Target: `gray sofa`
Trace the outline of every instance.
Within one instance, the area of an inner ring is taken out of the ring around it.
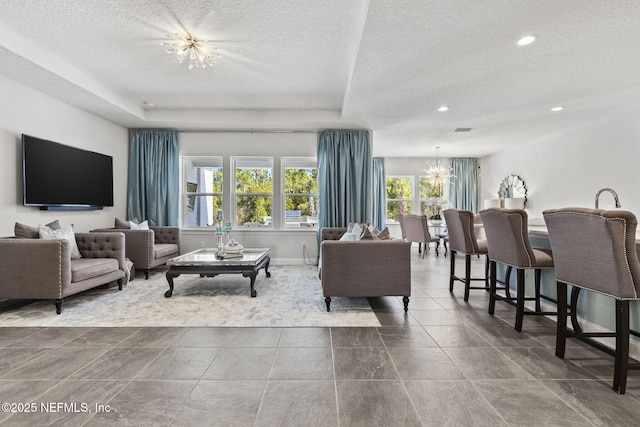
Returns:
[[[0,238],[0,299],[54,299],[57,314],[61,314],[63,299],[67,296],[72,295],[98,286],[117,282],[120,291],[125,277],[125,238],[123,233],[75,233],[76,242],[81,255],[79,259],[71,259],[71,248],[69,242],[65,239],[46,240],[14,237]]]
[[[150,269],[164,264],[170,259],[180,255],[180,245],[181,233],[179,227],[165,226],[154,226],[148,230],[109,228],[92,230],[93,233],[105,233],[119,232],[124,233],[126,249],[125,256],[132,261],[136,270],[144,270],[146,279],[149,278]]]
[[[411,296],[411,262],[410,251],[411,243],[401,239],[379,240],[339,241],[347,229],[342,227],[326,227],[321,229],[321,242],[319,264],[319,275],[322,285],[327,311],[330,310],[331,297],[341,296],[355,297],[403,296],[404,310],[408,310],[409,297]]]

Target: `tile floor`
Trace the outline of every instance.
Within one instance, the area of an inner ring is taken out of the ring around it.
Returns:
[[[626,395],[616,395],[611,389],[613,358],[571,339],[564,361],[554,356],[555,322],[544,318],[525,317],[523,333],[513,330],[514,310],[498,302],[495,317],[486,313],[488,299],[485,290],[472,291],[469,303],[463,301],[460,283],[451,295],[448,290],[448,258],[431,253],[421,260],[414,249],[412,257],[413,291],[409,313],[403,313],[401,299],[389,297],[369,300],[383,326],[378,328],[32,328],[0,328],[0,401],[11,403],[21,412],[0,412],[0,424],[13,426],[58,425],[81,426],[125,425],[218,426],[439,426],[443,425],[516,426],[636,426],[640,424],[640,371],[630,372]],[[482,272],[483,260],[474,260],[474,273]]]

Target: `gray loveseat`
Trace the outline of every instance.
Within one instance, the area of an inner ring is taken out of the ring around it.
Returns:
[[[125,274],[125,238],[123,233],[75,233],[76,242],[81,255],[79,259],[71,259],[71,248],[69,242],[65,239],[43,240],[35,238],[0,238],[0,299],[54,299],[57,314],[61,314],[63,298],[98,286],[116,282],[121,291]]]
[[[410,251],[411,243],[401,239],[379,240],[338,241],[348,229],[341,227],[326,227],[321,229],[321,243],[319,265],[319,277],[321,281],[327,309],[329,311],[332,296],[361,297],[403,296],[404,310],[408,310],[409,297],[411,296],[411,262]]]

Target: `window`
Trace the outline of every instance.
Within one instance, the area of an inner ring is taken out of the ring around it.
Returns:
[[[282,158],[283,175],[283,199],[284,203],[283,216],[283,223],[285,227],[317,227],[318,222],[317,171],[317,161],[313,158]]]
[[[398,222],[398,214],[407,214],[411,213],[412,207],[413,181],[414,183],[413,177],[409,176],[387,176],[386,181],[387,219],[387,222]]]
[[[231,159],[233,163],[234,189],[233,198],[234,202],[235,224],[239,226],[252,226],[271,227],[272,221],[273,179],[273,159],[258,157],[236,157]]]
[[[424,176],[420,176],[419,181],[420,213],[430,216],[434,212],[431,212],[428,206],[433,200],[435,198],[441,197],[441,192],[440,187],[438,184]]]
[[[223,157],[183,157],[183,192],[184,197],[183,204],[183,222],[186,227],[205,227],[214,223],[217,210],[222,209],[223,193]]]

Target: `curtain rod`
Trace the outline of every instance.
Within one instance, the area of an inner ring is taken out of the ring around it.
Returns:
[[[178,133],[252,133],[250,134],[257,133],[318,133],[320,130],[304,129],[277,130],[276,129],[270,130],[272,129],[178,129]]]

